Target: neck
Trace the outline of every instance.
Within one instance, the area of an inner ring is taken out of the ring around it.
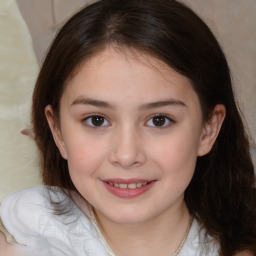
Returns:
[[[190,216],[183,200],[182,203],[175,209],[171,211],[167,211],[158,216],[144,222],[139,223],[127,224],[117,223],[108,219],[99,212],[95,211],[96,216],[99,226],[104,237],[116,256],[121,256],[132,255],[137,256],[166,255],[170,255],[174,254],[186,235],[188,227],[190,224]]]

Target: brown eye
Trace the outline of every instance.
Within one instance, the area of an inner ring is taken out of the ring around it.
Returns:
[[[87,125],[89,126],[96,127],[100,127],[109,125],[109,123],[103,116],[97,115],[92,115],[94,116],[90,116],[85,119]]]
[[[166,120],[167,119],[163,116],[157,116],[152,119],[154,120],[152,120],[154,125],[157,126],[163,126],[165,124]]]
[[[147,121],[147,125],[149,126],[156,127],[165,127],[169,125],[172,121],[170,118],[164,115],[156,115],[154,116]]]
[[[92,119],[92,124],[95,126],[101,126],[104,122],[104,118],[100,116],[94,116],[90,119]]]

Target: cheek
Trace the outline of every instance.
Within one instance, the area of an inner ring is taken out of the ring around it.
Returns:
[[[154,153],[156,157],[154,162],[161,171],[162,175],[160,176],[163,180],[162,186],[163,190],[169,196],[173,199],[178,199],[184,192],[187,188],[194,174],[197,157],[197,155],[195,152],[195,144],[191,143],[184,139],[180,139],[174,138],[171,143],[166,143],[164,147],[157,147]]]
[[[98,168],[104,160],[105,152],[104,145],[103,147],[102,142],[98,142],[89,138],[75,138],[73,137],[72,141],[68,141],[68,143],[66,143],[66,147],[68,159],[68,163],[70,175],[73,176],[92,175]]]
[[[192,133],[185,133],[181,132],[172,136],[171,135],[169,139],[165,139],[153,147],[151,147],[152,151],[151,152],[152,157],[161,167],[161,169],[174,177],[180,178],[182,176],[184,177],[193,175],[197,158],[197,152],[199,144],[199,136],[195,135]]]

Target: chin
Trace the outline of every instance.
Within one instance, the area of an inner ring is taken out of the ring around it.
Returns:
[[[112,221],[116,223],[129,225],[130,224],[137,224],[145,222],[149,220],[155,216],[151,216],[151,214],[144,212],[139,211],[133,208],[134,209],[124,209],[117,211],[114,213],[108,213],[104,214],[105,217]]]

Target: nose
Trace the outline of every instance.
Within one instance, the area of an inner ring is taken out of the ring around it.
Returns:
[[[143,143],[143,139],[141,135],[136,130],[136,128],[132,129],[123,129],[123,130],[116,133],[115,133],[111,139],[111,145],[110,160],[113,165],[121,167],[125,169],[128,169],[141,166],[145,163],[146,159],[145,145]]]

